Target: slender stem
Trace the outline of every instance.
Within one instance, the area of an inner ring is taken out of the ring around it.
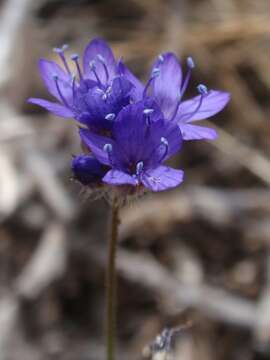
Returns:
[[[116,327],[116,301],[117,297],[116,294],[117,290],[116,271],[116,255],[118,234],[119,218],[119,207],[116,202],[116,200],[114,200],[112,205],[111,212],[110,235],[109,239],[108,260],[107,264],[106,285],[107,283],[106,294],[106,342],[107,360],[114,360],[115,347]]]

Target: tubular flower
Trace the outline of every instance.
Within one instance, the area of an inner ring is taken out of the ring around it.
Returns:
[[[162,164],[181,149],[181,133],[179,127],[173,122],[169,123],[164,120],[162,113],[153,102],[153,108],[146,107],[145,102],[141,101],[130,105],[122,109],[115,120],[112,130],[112,137],[107,137],[96,134],[86,129],[80,129],[80,135],[84,144],[89,147],[97,160],[111,168],[105,175],[102,180],[106,184],[113,186],[129,185],[140,188],[145,188],[154,192],[164,190],[178,186],[183,180],[183,171],[174,169]]]
[[[70,59],[73,63],[74,74],[67,59],[65,53],[67,46],[65,45],[61,48],[53,49],[58,54],[63,66],[61,67],[55,62],[43,59],[39,60],[39,70],[44,83],[50,94],[58,100],[58,102],[53,102],[42,99],[30,98],[28,102],[41,106],[56,115],[65,118],[73,118],[95,132],[103,132],[112,128],[113,121],[120,110],[130,102],[130,93],[134,85],[122,74],[118,71],[118,67],[113,54],[107,43],[100,39],[95,39],[89,43],[84,52],[81,67],[79,55],[73,54]]]
[[[193,59],[190,56],[187,60],[187,73],[184,78],[180,63],[173,53],[166,53],[159,55],[153,66],[150,78],[145,86],[136,78],[122,62],[119,65],[119,70],[135,87],[130,91],[134,101],[151,97],[157,102],[166,120],[176,122],[180,128],[184,140],[196,140],[203,139],[214,140],[217,136],[216,131],[210,128],[195,125],[194,122],[209,118],[222,110],[230,100],[230,93],[216,90],[208,90],[206,86],[201,84],[197,88],[199,95],[189,100],[182,101],[190,80],[192,70],[195,66]]]

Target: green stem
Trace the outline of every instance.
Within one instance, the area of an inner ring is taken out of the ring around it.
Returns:
[[[106,281],[107,286],[106,301],[106,344],[107,360],[114,360],[115,356],[115,348],[116,326],[116,301],[117,297],[116,294],[117,290],[116,269],[115,262],[116,264],[116,256],[118,235],[119,217],[119,207],[114,199],[111,209],[111,215],[110,232],[109,243],[107,268]]]

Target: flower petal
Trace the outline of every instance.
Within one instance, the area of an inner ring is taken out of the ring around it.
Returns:
[[[147,144],[144,140],[145,136],[145,128],[146,124],[143,113],[144,107],[143,101],[138,103],[129,105],[122,109],[119,113],[115,121],[113,129],[113,135],[115,139],[117,144],[121,145],[122,149],[122,153],[125,154],[128,159],[133,160],[133,162],[140,161],[146,149]]]
[[[180,150],[182,145],[182,135],[179,126],[173,122],[169,122],[163,119],[159,120],[151,125],[151,135],[153,139],[152,142],[152,149],[154,149],[151,153],[145,154],[144,163],[149,167],[154,168],[164,162]],[[146,156],[149,156],[146,162]]]
[[[226,92],[214,90],[210,90],[203,100],[201,105],[197,112],[195,112],[199,105],[201,97],[200,95],[189,100],[181,102],[176,118],[178,124],[185,122],[189,122],[201,120],[206,119],[216,114],[222,110],[230,100],[230,93]]]
[[[103,178],[103,182],[104,182],[111,185],[131,185],[135,186],[138,184],[136,180],[130,175],[124,172],[117,170],[113,169],[115,170],[110,170]]]
[[[147,170],[142,176],[142,182],[144,186],[150,190],[155,192],[167,190],[167,189],[176,187],[177,186],[182,183],[184,177],[184,173],[182,170],[178,170],[165,166],[160,166],[155,169],[149,170]]]
[[[110,165],[110,160],[106,151],[104,151],[104,145],[107,144],[113,144],[113,140],[107,137],[95,134],[86,129],[80,129],[79,132],[81,138],[84,144],[92,151],[95,156],[101,163],[106,165]]]
[[[163,113],[166,118],[170,118],[174,112],[179,98],[180,93],[180,89],[182,81],[182,70],[179,61],[173,53],[167,53],[162,55],[163,60],[162,62],[159,60],[155,63],[154,68],[160,68],[160,74],[155,78],[153,88],[153,94],[155,99],[159,105]]]
[[[180,127],[182,134],[184,140],[214,140],[218,138],[217,132],[213,129],[206,127],[199,126],[190,124],[180,124]]]
[[[164,120],[161,113],[157,107],[153,106],[154,110],[150,115],[150,119],[147,121],[145,113],[144,115],[145,106],[145,102],[143,101],[129,105],[122,109],[115,120],[113,131],[113,136],[117,144],[119,154],[121,154],[121,162],[123,167],[128,165],[124,163],[136,163],[143,160],[145,168],[155,167],[173,155],[180,149],[182,141],[181,131],[176,123]],[[168,143],[166,147],[166,142]]]
[[[55,62],[43,59],[39,59],[39,70],[42,78],[47,88],[51,95],[52,95],[56,98],[61,102],[62,102],[61,98],[57,89],[55,81],[53,77],[56,75],[58,76],[58,80],[59,88],[63,96],[68,104],[72,104],[72,80],[69,74],[68,74],[57,64]]]
[[[118,65],[118,69],[120,73],[124,75],[134,86],[131,91],[131,97],[134,101],[138,101],[142,100],[144,87],[143,83],[127,68],[121,60]]]
[[[96,80],[96,79],[89,65],[90,61],[95,61],[96,71],[103,85],[106,81],[106,73],[103,66],[102,62],[98,59],[97,55],[101,55],[104,60],[109,73],[109,80],[111,80],[116,73],[116,64],[115,59],[113,53],[111,49],[105,41],[97,38],[93,40],[89,43],[85,49],[83,57],[83,64],[84,72],[85,76],[91,79]]]
[[[34,98],[30,98],[29,97],[28,102],[42,107],[49,111],[57,116],[65,118],[72,118],[74,115],[72,111],[68,108],[63,105],[45,100],[44,99]]]

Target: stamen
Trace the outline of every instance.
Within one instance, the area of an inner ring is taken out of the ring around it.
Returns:
[[[104,145],[103,149],[106,153],[107,151],[108,156],[108,160],[109,160],[111,166],[113,166],[112,155],[112,151],[113,149],[112,144],[108,143]]]
[[[174,112],[171,118],[171,120],[174,120],[176,116],[180,106],[182,98],[188,86],[190,80],[191,74],[192,69],[195,67],[195,64],[192,58],[193,57],[188,57],[186,61],[188,68],[188,70],[182,86],[180,90],[180,96]]]
[[[108,143],[106,143],[103,148],[103,150],[109,154],[112,152],[112,144]]]
[[[108,69],[106,65],[106,61],[104,57],[100,54],[96,54],[98,55],[96,56],[98,60],[102,63],[106,76],[106,82],[108,82],[109,76],[109,74]]]
[[[79,56],[78,54],[74,54],[71,56],[71,60],[74,61],[79,75],[80,80],[83,80],[83,77],[80,67],[78,60],[79,60]]]
[[[188,57],[187,60],[187,66],[192,69],[195,68],[195,64],[193,58],[192,57]]]
[[[112,88],[110,85],[106,90],[106,94],[109,95],[112,93]]]
[[[152,70],[151,77],[156,77],[160,75],[160,69],[159,68],[155,68]]]
[[[98,87],[95,91],[101,95],[105,94],[103,93],[105,92],[101,89],[99,88]]]
[[[96,64],[95,60],[91,60],[89,63],[90,71],[93,71],[94,74],[98,83],[100,84],[98,85],[102,85],[100,80],[97,74],[96,69]]]
[[[105,118],[105,119],[109,121],[113,121],[115,119],[116,115],[114,113],[110,113],[106,115]]]
[[[147,126],[150,126],[151,122],[150,116],[154,111],[154,109],[148,108],[147,108],[143,110],[143,114],[147,116],[146,117]]]
[[[161,163],[166,157],[168,153],[169,148],[169,144],[168,140],[164,137],[161,137],[160,139],[160,143],[155,147],[154,148],[150,154],[147,159],[147,161],[153,157],[151,156],[156,156],[157,154],[160,156],[159,163]],[[164,150],[164,152],[162,154],[161,152],[163,148]]]
[[[144,99],[147,95],[148,90],[152,82],[156,77],[160,75],[160,69],[158,68],[154,68],[152,72],[151,76],[146,85],[143,93],[143,97]]]
[[[186,76],[184,80],[183,87],[182,85],[180,93],[181,99],[184,94],[186,90],[190,80],[191,74],[192,69],[195,67],[195,64],[192,58],[193,57],[188,57],[186,62],[188,67],[188,70]]]
[[[161,137],[161,139],[160,139],[162,144],[166,146],[168,146],[168,142],[166,138],[165,137]]]
[[[198,105],[193,112],[192,112],[185,114],[186,115],[182,117],[182,120],[186,121],[190,119],[194,115],[198,112],[202,105],[204,98],[209,94],[208,89],[205,85],[201,84],[200,83],[197,87],[198,92],[201,94],[200,99]]]
[[[66,44],[61,47],[63,48],[54,48],[53,51],[58,54],[63,63],[66,70],[68,74],[71,74],[71,72],[67,62],[65,56],[64,52],[68,49],[69,46]]]
[[[197,87],[198,92],[202,95],[204,95],[208,94],[208,90],[207,86],[206,86],[203,84],[199,84]]]
[[[66,107],[70,108],[70,107],[63,95],[60,89],[59,84],[59,78],[57,74],[55,74],[53,75],[53,79],[55,82],[56,88],[59,95],[62,101]]]
[[[161,53],[158,57],[158,58],[161,64],[162,62],[163,64],[164,60],[165,60],[163,55]]]
[[[72,74],[72,90],[73,98],[74,98],[76,94],[75,95],[76,80],[76,75],[74,74]]]
[[[144,167],[144,163],[141,161],[137,163],[136,168],[136,174],[138,177],[141,173]]]
[[[146,108],[148,109],[144,109],[143,112],[144,114],[148,115],[153,113],[154,111],[154,109],[150,108]]]
[[[95,61],[96,60],[91,60],[89,63],[90,71],[94,71],[92,70],[95,69],[96,66]]]
[[[160,142],[161,140],[161,146],[165,147],[165,150],[162,156],[161,157],[160,162],[162,162],[164,160],[168,153],[169,145],[168,141],[165,137],[161,137]]]
[[[104,65],[106,62],[104,58],[101,54],[97,54],[97,56],[96,56],[100,62],[102,62]]]

